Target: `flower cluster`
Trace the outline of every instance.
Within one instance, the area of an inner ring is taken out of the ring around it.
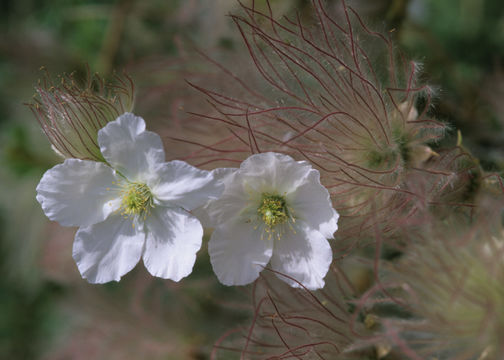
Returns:
[[[246,160],[239,169],[220,169],[210,172],[198,169],[182,161],[165,162],[165,155],[161,139],[157,134],[145,130],[145,120],[127,112],[97,131],[97,140],[103,162],[70,158],[46,172],[37,187],[37,198],[47,216],[65,226],[79,226],[73,248],[73,256],[83,277],[93,283],[102,283],[119,279],[133,268],[141,258],[149,272],[155,276],[178,281],[190,274],[202,242],[203,230],[201,223],[191,211],[196,210],[215,227],[209,247],[213,267],[220,281],[227,285],[243,285],[253,282],[271,258],[272,267],[291,276],[296,282],[288,280],[294,287],[298,282],[311,289],[321,288],[332,259],[332,252],[328,241],[336,230],[338,215],[332,207],[327,190],[320,184],[318,171],[305,162],[297,162],[285,155],[269,153],[255,155]]]
[[[37,198],[47,216],[65,226],[78,226],[72,253],[82,276],[92,283],[116,282],[142,259],[151,275],[178,281],[190,274],[203,241],[203,228],[213,229],[208,240],[209,261],[218,280],[228,286],[252,284],[254,315],[250,327],[238,329],[237,346],[234,336],[220,338],[214,351],[239,351],[242,359],[427,359],[500,359],[504,351],[504,241],[502,227],[504,183],[500,176],[486,173],[476,158],[462,146],[461,134],[454,147],[434,149],[448,127],[430,117],[432,89],[419,81],[420,64],[407,60],[395,50],[390,37],[371,31],[357,13],[342,0],[333,8],[312,0],[310,25],[297,16],[275,17],[269,4],[240,3],[242,13],[230,15],[242,37],[249,64],[240,60],[237,72],[204,56],[220,69],[227,80],[209,84],[189,83],[206,97],[210,110],[190,113],[202,128],[211,124],[212,144],[201,143],[199,138],[172,138],[200,148],[183,158],[196,166],[177,160],[166,162],[161,137],[147,130],[144,120],[130,113],[133,87],[120,79],[119,97],[108,91],[78,90],[72,79],[63,79],[61,87],[43,86],[37,89],[40,98],[32,107],[54,149],[67,159],[44,174],[37,188]],[[331,247],[331,240],[337,231],[338,242]],[[211,164],[211,171],[198,168]],[[486,198],[495,200],[489,207]]]

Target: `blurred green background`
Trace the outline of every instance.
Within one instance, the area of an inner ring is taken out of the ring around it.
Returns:
[[[0,359],[208,359],[212,345],[226,330],[245,322],[250,313],[248,289],[227,288],[218,284],[211,272],[208,256],[201,249],[193,275],[179,283],[152,279],[140,265],[119,283],[92,286],[81,279],[70,255],[74,230],[47,221],[35,199],[35,188],[43,172],[60,161],[52,152],[28,107],[22,104],[31,101],[37,79],[43,75],[39,68],[44,65],[53,75],[75,71],[84,75],[86,65],[106,77],[114,70],[127,69],[137,85],[136,113],[146,118],[149,128],[161,132],[173,121],[171,106],[177,104],[185,73],[179,59],[186,44],[190,42],[207,51],[234,51],[238,37],[226,14],[236,8],[235,0],[124,0],[120,1],[52,0],[1,0],[0,9],[0,223]],[[465,146],[477,156],[487,170],[503,171],[504,162],[504,7],[501,0],[349,0],[376,30],[391,32],[396,38],[398,47],[424,65],[424,78],[438,90],[435,105],[436,116],[462,131]],[[272,0],[276,12],[281,13],[293,8],[308,12],[307,0]]]

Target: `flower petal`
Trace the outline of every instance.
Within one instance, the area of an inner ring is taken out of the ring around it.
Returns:
[[[191,213],[196,216],[204,228],[209,227],[213,227],[230,219],[226,214],[222,214],[223,209],[227,214],[231,210],[233,215],[237,215],[236,206],[228,207],[225,206],[226,200],[230,198],[222,196],[217,199],[211,199],[202,206],[191,210]],[[236,173],[237,169],[235,168],[218,168],[212,171],[215,180],[219,182],[223,187],[231,180],[232,174]],[[223,217],[225,220],[220,222],[216,221],[219,217]],[[241,203],[245,203],[245,198],[243,198]],[[237,205],[235,201],[230,204]],[[241,193],[245,195],[242,190]],[[244,205],[238,205],[239,207]]]
[[[76,234],[73,246],[73,257],[83,278],[87,279],[91,283],[103,283],[111,281],[119,281],[122,276],[132,270],[138,262],[141,256],[145,239],[145,233],[133,227],[130,219],[125,219],[119,214],[110,217],[103,222],[87,227],[80,228]]]
[[[304,222],[312,228],[318,229],[325,237],[329,239],[333,237],[334,232],[338,229],[338,222],[339,214],[333,209],[332,204],[328,190],[320,183],[320,173],[313,168],[305,179],[305,182],[294,191],[286,196],[287,202],[292,211],[295,218]]]
[[[97,162],[77,159],[67,159],[61,164],[55,166],[44,174],[37,187],[37,199],[41,205],[44,212],[48,218],[59,223],[64,226],[88,226],[103,221],[114,211],[118,208],[118,203],[112,200],[118,198],[118,194],[113,184],[116,180],[113,170],[105,164]]]
[[[301,161],[298,162],[289,156],[282,154],[269,152],[267,153],[255,154],[243,161],[240,167],[240,173],[243,177],[246,184],[252,188],[257,193],[271,192],[281,195],[289,193],[295,190],[299,185],[303,183],[305,178],[309,173],[312,168],[307,162]]]
[[[324,278],[327,273],[332,260],[332,251],[330,246],[323,234],[316,230],[311,229],[305,224],[301,223],[296,225],[296,232],[289,231],[283,235],[281,239],[275,241],[275,246],[273,255],[271,259],[271,267],[278,272],[277,276],[294,287],[299,287],[298,282],[310,290],[320,289],[324,286]],[[281,275],[284,274],[298,281],[297,282]]]
[[[160,201],[162,205],[171,206],[174,204],[187,210],[192,210],[221,195],[224,189],[224,184],[216,179],[213,172],[198,169],[182,161],[175,160],[163,164],[155,169],[156,176],[155,183],[149,184],[155,197]]]
[[[191,273],[196,259],[196,254],[201,246],[203,234],[203,230],[199,221],[193,216],[185,210],[178,208],[172,208],[156,207],[152,212],[147,219],[145,224],[147,232],[146,243],[143,259],[146,269],[154,276],[178,281]]]
[[[208,203],[204,209],[208,217],[206,219],[212,227],[216,227],[227,222],[233,220],[238,222],[241,217],[242,213],[250,204],[249,195],[243,185],[244,185],[239,176],[239,172],[233,172],[226,179],[225,190],[222,196],[215,200]]]
[[[102,153],[107,162],[124,175],[131,181],[136,181],[140,180],[145,181],[144,177],[148,175],[156,165],[165,161],[165,156],[162,142],[160,137],[156,133],[145,130],[145,123],[143,119],[130,113],[125,113],[119,117],[114,121],[110,122],[98,132],[98,141]]]
[[[245,285],[254,281],[269,261],[272,254],[272,241],[269,239],[261,239],[261,230],[255,229],[252,224],[235,221],[229,221],[215,229],[209,241],[209,253],[212,267],[220,282],[225,285]]]

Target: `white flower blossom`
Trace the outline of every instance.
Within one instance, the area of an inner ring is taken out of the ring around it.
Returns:
[[[221,282],[226,285],[243,285],[253,282],[268,263],[281,279],[295,287],[301,284],[310,290],[324,287],[324,279],[332,260],[332,251],[328,241],[337,229],[338,213],[333,209],[328,191],[320,182],[320,174],[306,162],[293,160],[290,156],[274,153],[263,153],[251,156],[242,163],[239,169],[228,169],[220,173],[224,175],[225,190],[221,197],[205,206],[203,215],[215,228],[209,243],[209,253],[214,271]]]
[[[161,139],[157,134],[145,130],[145,120],[128,112],[98,131],[98,143],[106,163],[75,159],[69,159],[45,172],[37,188],[37,199],[48,217],[64,226],[79,226],[73,246],[73,257],[82,276],[92,283],[103,283],[119,279],[128,272],[142,259],[148,271],[155,276],[178,281],[192,272],[197,252],[201,246],[203,231],[201,223],[189,212],[221,194],[223,186],[215,181],[212,172],[200,170],[182,161],[165,162],[165,155]]]

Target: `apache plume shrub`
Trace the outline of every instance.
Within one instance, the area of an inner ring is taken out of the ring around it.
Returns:
[[[442,251],[440,241],[418,244],[412,237],[424,232],[426,224],[442,222],[454,214],[470,223],[479,193],[499,183],[482,170],[477,160],[458,143],[455,147],[434,152],[430,146],[444,137],[446,126],[430,117],[432,89],[419,81],[420,66],[397,53],[390,38],[369,29],[354,10],[343,1],[335,11],[314,0],[311,7],[313,19],[309,25],[298,16],[276,19],[269,6],[263,11],[254,5],[242,5],[242,15],[230,15],[241,34],[250,59],[248,63],[240,57],[237,73],[209,58],[228,79],[211,85],[190,84],[206,96],[211,111],[192,113],[200,119],[226,127],[230,134],[188,156],[202,165],[238,162],[251,153],[270,151],[282,152],[308,161],[320,170],[323,184],[330,190],[335,207],[342,216],[333,249],[343,257],[355,257],[355,244],[374,243],[374,283],[360,299],[357,294],[336,298],[342,321],[321,315],[322,311],[302,297],[328,301],[322,292],[312,293],[295,290],[283,292],[265,280],[256,289],[256,313],[241,348],[242,358],[345,358],[359,355],[356,350],[363,351],[362,357],[373,359],[385,356],[397,340],[393,355],[401,351],[415,359],[415,353],[398,334],[404,330],[382,315],[365,315],[372,305],[365,305],[373,293],[381,294],[376,303],[391,301],[394,306],[409,304],[396,298],[381,278],[387,249],[412,275],[412,283],[421,284],[436,276],[436,271],[416,264],[420,247],[433,262]],[[441,341],[457,325],[453,323],[443,328],[437,323],[437,339]],[[370,327],[377,334],[363,338],[354,330]],[[432,298],[419,293],[417,298],[428,308]],[[345,325],[353,329],[327,335],[327,328],[345,329]],[[465,263],[477,268],[477,263],[461,256],[461,267]],[[346,306],[356,304],[358,310],[352,312]],[[335,290],[335,283],[327,283],[326,289]],[[459,256],[457,251],[451,250],[450,257]],[[445,296],[445,307],[450,296],[453,292]],[[398,316],[405,311],[395,310]],[[350,240],[349,245],[341,240]]]
[[[125,74],[123,78],[115,74],[113,83],[107,83],[96,74],[91,76],[88,69],[88,77],[84,83],[79,83],[73,74],[60,76],[60,84],[53,83],[48,72],[40,81],[36,89],[36,95],[33,103],[28,104],[38,121],[43,131],[52,145],[53,150],[64,158],[74,158],[86,160],[104,161],[97,142],[97,132],[108,123],[124,113],[132,110],[134,97],[134,85],[131,79]]]
[[[342,215],[339,238],[354,238],[365,229],[373,229],[373,224],[383,223],[387,231],[393,231],[394,225],[386,222],[396,213],[401,214],[408,211],[412,194],[402,186],[411,169],[420,167],[435,154],[428,145],[443,136],[446,126],[429,118],[432,90],[418,81],[420,66],[397,54],[391,41],[387,36],[369,30],[354,10],[341,0],[339,10],[333,14],[318,0],[313,0],[312,5],[313,25],[305,25],[298,15],[277,20],[271,11],[262,12],[253,5],[242,5],[242,15],[230,15],[239,30],[249,54],[252,71],[233,74],[226,65],[218,65],[233,87],[218,88],[218,84],[193,86],[206,95],[213,112],[194,114],[201,118],[225,125],[232,135],[212,145],[204,145],[205,150],[197,153],[202,163],[242,160],[249,153],[272,151],[287,153],[296,158],[308,160],[321,171],[323,184],[330,190],[336,208]],[[245,67],[240,58],[240,68]]]

